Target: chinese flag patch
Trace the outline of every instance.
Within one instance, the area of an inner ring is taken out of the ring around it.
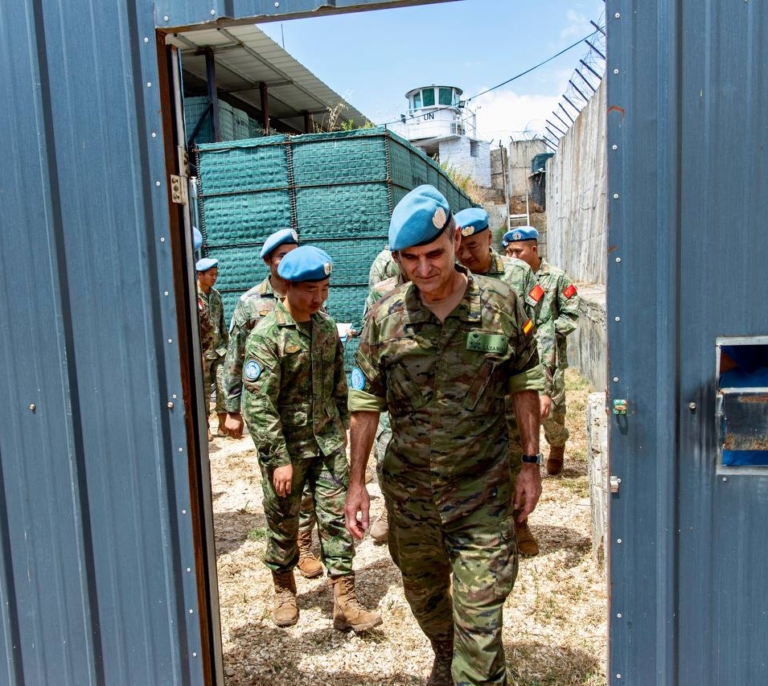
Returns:
[[[545,292],[541,286],[537,284],[528,294],[533,298],[535,302],[539,302],[543,296]]]
[[[563,294],[565,298],[569,299],[574,296],[577,292],[577,288],[572,284],[565,289],[564,288]]]
[[[532,329],[533,328],[533,324],[531,320],[529,318],[523,327],[523,333],[527,335]]]

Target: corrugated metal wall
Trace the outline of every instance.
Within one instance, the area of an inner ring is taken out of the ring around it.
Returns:
[[[274,2],[160,2],[159,14],[150,0],[65,4],[42,0],[0,1],[0,160],[0,253],[2,257],[0,311],[0,396],[4,398],[0,451],[0,684],[104,684],[206,684],[216,675],[217,615],[211,532],[205,517],[207,447],[201,442],[195,370],[199,368],[189,247],[181,236],[178,212],[169,210],[167,180],[173,157],[168,95],[166,66],[159,67],[155,28],[213,20],[224,14],[243,16],[275,12]],[[322,3],[282,0],[280,13],[315,10]]]
[[[768,476],[717,472],[715,424],[715,337],[722,335],[768,334],[764,294],[768,288],[768,244],[764,222],[768,211],[768,173],[763,159],[768,132],[768,7],[754,1],[608,0],[608,140],[609,180],[609,398],[627,398],[629,415],[612,417],[611,472],[623,480],[611,508],[611,684],[680,684],[721,686],[768,683],[768,597],[764,591],[768,554],[764,522],[768,500]]]

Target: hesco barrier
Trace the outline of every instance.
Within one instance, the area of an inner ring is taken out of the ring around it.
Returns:
[[[359,327],[368,286],[368,271],[376,255],[385,247],[392,209],[407,192],[426,182],[435,186],[445,195],[454,212],[473,205],[470,199],[450,181],[439,165],[403,139],[383,128],[292,136],[280,135],[223,143],[198,145],[196,158],[200,184],[201,230],[204,236],[203,255],[219,259],[218,287],[224,300],[226,315],[229,319],[239,296],[268,275],[259,253],[265,239],[278,228],[294,227],[303,243],[316,245],[332,255],[334,266],[327,309],[336,322],[350,322]]]

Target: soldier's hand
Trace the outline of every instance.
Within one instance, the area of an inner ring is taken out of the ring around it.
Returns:
[[[541,478],[539,465],[535,464],[524,463],[520,473],[517,478],[513,508],[520,511],[518,518],[518,522],[523,523],[534,510],[542,491]]]
[[[286,465],[275,469],[273,473],[273,483],[276,493],[281,497],[285,497],[291,492],[292,476],[292,465]]]
[[[244,424],[241,414],[236,412],[227,413],[224,424],[225,428],[233,438],[241,438]]]
[[[548,418],[551,410],[551,397],[546,395],[539,395],[540,403],[540,415],[542,421]]]
[[[362,540],[369,525],[369,516],[370,500],[369,495],[365,487],[356,487],[350,484],[345,504],[345,510],[346,528],[355,539]],[[360,519],[358,519],[358,513],[362,513]]]

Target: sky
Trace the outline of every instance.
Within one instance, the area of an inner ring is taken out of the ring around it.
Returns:
[[[259,26],[289,53],[377,125],[396,120],[408,109],[404,93],[416,87],[434,84],[458,86],[468,98],[498,84],[535,65],[595,30],[588,21],[599,21],[605,9],[604,0],[461,0],[448,2],[265,24]],[[470,107],[476,110],[479,137],[497,142],[522,137],[525,131],[543,131],[545,118],[556,108],[578,62],[590,49],[582,43],[557,59],[506,86],[471,101]]]

